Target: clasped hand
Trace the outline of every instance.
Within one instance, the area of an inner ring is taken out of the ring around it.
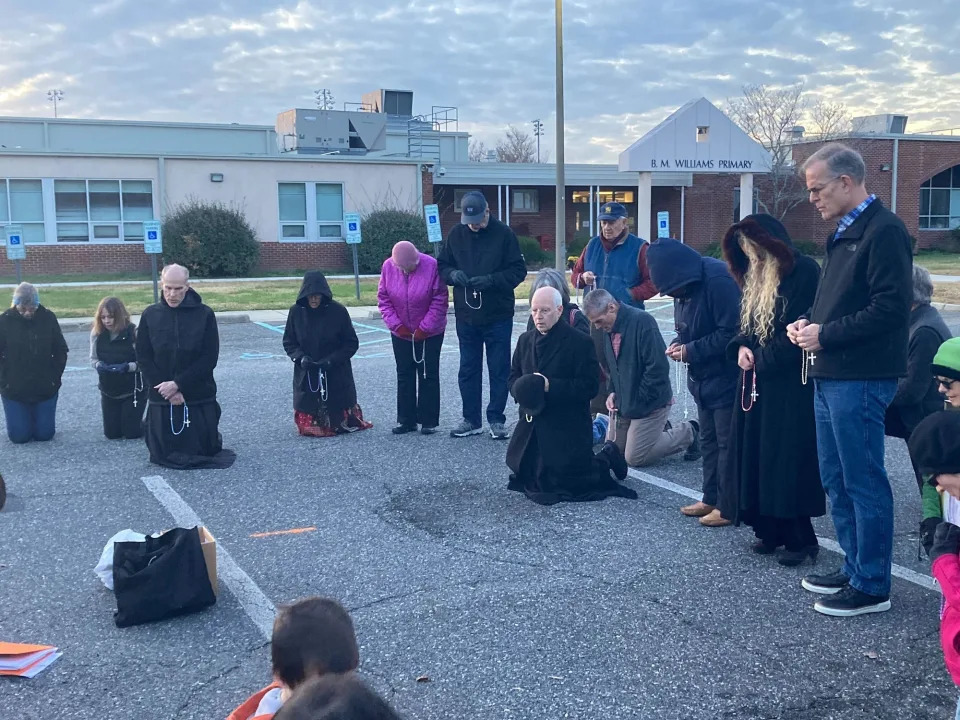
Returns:
[[[794,323],[788,324],[787,329],[788,339],[794,344],[809,352],[815,352],[821,350],[822,346],[819,339],[821,327],[819,324],[815,324],[806,319],[800,319]]]

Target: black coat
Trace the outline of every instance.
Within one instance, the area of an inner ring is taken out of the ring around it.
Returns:
[[[32,318],[25,318],[13,307],[0,314],[0,394],[5,398],[23,403],[36,403],[50,400],[61,388],[61,380],[66,364],[68,349],[55,314],[39,304]]]
[[[525,407],[519,408],[519,422],[513,433],[507,451],[507,465],[512,471],[510,489],[522,490],[533,500],[541,504],[551,504],[562,501],[598,500],[612,495],[635,498],[637,494],[611,479],[608,462],[594,456],[592,450],[592,421],[589,405],[599,388],[599,368],[592,338],[559,321],[545,337],[535,330],[520,335],[514,355],[508,383],[512,394],[516,381],[522,376],[539,372],[549,380],[549,389],[544,395],[544,408],[529,421]]]
[[[136,336],[136,326],[132,323],[114,336],[107,330],[102,331],[94,340],[97,360],[108,365],[124,363],[128,364],[136,362],[135,340]],[[134,390],[137,385],[137,373],[128,371],[121,373],[98,373],[98,387],[104,396],[115,399],[122,399],[134,396]]]
[[[674,297],[676,336],[673,342],[685,346],[684,362],[689,363],[688,387],[698,407],[707,410],[727,409],[731,406],[737,386],[737,366],[726,356],[726,347],[739,330],[740,290],[724,263],[714,258],[700,256],[695,250],[673,239],[665,238],[651,243],[647,259],[652,281],[661,293]]]
[[[332,293],[322,272],[312,271],[306,274],[296,303],[290,308],[283,337],[283,349],[295,364],[293,379],[293,403],[295,410],[313,415],[319,414],[322,403],[330,417],[339,419],[343,411],[350,409],[357,403],[356,389],[350,360],[359,348],[359,342],[347,309],[332,299]],[[300,361],[305,356],[323,365],[322,370],[325,375],[327,399],[323,403],[320,396],[320,369],[313,367],[304,370]],[[308,301],[309,295],[322,295],[324,300],[317,309],[310,308]]]
[[[475,233],[466,225],[458,224],[451,230],[437,258],[438,271],[445,284],[453,285],[449,275],[455,270],[461,270],[471,277],[489,276],[494,284],[486,290],[478,291],[478,299],[473,299],[473,289],[456,286],[452,289],[456,319],[472,325],[486,325],[513,318],[515,310],[514,289],[526,278],[526,265],[515,234],[509,227],[491,217],[486,227]]]
[[[912,301],[912,255],[910,238],[901,220],[875,199],[839,238],[828,240],[821,282],[809,314],[810,322],[821,325],[820,336],[821,350],[817,354],[809,376],[827,379],[888,379],[906,375],[909,318]]]
[[[747,386],[743,388],[744,374],[741,370],[731,427],[728,480],[719,501],[720,513],[728,519],[753,525],[759,516],[778,518],[816,517],[825,514],[825,499],[819,473],[812,379],[804,386],[801,381],[802,351],[787,339],[786,326],[800,317],[814,297],[820,272],[818,264],[806,256],[796,254],[794,268],[779,284],[773,335],[762,347],[754,334],[739,334],[727,347],[728,360],[735,362],[741,346],[749,347],[754,352],[758,397],[751,408],[752,373],[746,373]]]
[[[149,402],[156,405],[168,405],[154,386],[170,380],[175,381],[187,405],[215,400],[217,391],[214,373],[219,354],[219,334],[215,315],[209,307],[203,304],[200,295],[190,287],[178,307],[170,307],[162,297],[159,302],[147,307],[142,314],[136,338],[137,361],[143,374],[144,384],[149,391]]]
[[[885,422],[887,435],[904,438],[908,437],[923,418],[944,408],[944,401],[938,390],[938,385],[931,368],[933,359],[941,344],[952,337],[939,312],[928,303],[911,310],[908,350],[908,366],[906,375],[899,380],[897,392],[886,413]]]

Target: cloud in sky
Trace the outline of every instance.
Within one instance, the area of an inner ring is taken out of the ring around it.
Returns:
[[[315,88],[330,88],[341,106],[378,87],[414,90],[415,111],[428,113],[432,105],[458,107],[460,127],[491,145],[509,123],[527,127],[537,117],[545,123],[544,144],[555,154],[553,5],[543,0],[406,0],[288,0],[282,3],[265,0],[97,0],[87,5],[65,0],[2,0],[4,31],[0,36],[0,115],[52,115],[46,89],[64,89],[63,115],[75,117],[272,124],[277,113],[292,107],[311,107]],[[686,101],[701,96],[720,104],[747,83],[789,84],[803,80],[811,96],[845,102],[854,114],[909,113],[911,131],[960,126],[960,50],[952,40],[960,37],[960,15],[944,0],[923,0],[885,7],[886,0],[819,0],[793,7],[773,0],[674,0],[670,3],[612,0],[566,0],[564,7],[566,153],[571,162],[615,162],[617,153]]]

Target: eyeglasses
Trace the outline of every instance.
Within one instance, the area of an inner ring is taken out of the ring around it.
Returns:
[[[808,192],[811,196],[814,195],[819,195],[829,185],[837,180],[841,179],[842,176],[836,176],[818,187],[808,188]]]
[[[939,386],[943,386],[946,390],[950,390],[954,384],[959,381],[954,379],[950,379],[938,377],[936,379]]]

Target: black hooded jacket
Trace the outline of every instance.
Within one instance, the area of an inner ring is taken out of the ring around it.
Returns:
[[[732,406],[737,384],[738,368],[726,358],[726,346],[739,332],[740,290],[724,263],[714,258],[703,257],[692,248],[674,239],[662,238],[652,243],[646,256],[652,281],[662,294],[673,296],[677,336],[673,341],[685,347],[684,361],[689,363],[688,387],[698,406],[708,410],[724,409]]]
[[[68,349],[55,314],[39,304],[32,319],[25,318],[13,307],[0,314],[0,395],[11,400],[24,403],[36,403],[48,400],[56,394],[61,386],[61,378],[66,365]]]
[[[136,338],[137,361],[143,374],[144,384],[149,390],[149,402],[163,406],[168,404],[154,387],[160,383],[172,380],[176,383],[187,404],[215,400],[217,392],[214,371],[219,357],[219,337],[216,318],[212,310],[202,303],[201,296],[189,287],[182,302],[176,307],[170,307],[162,296],[159,302],[147,307],[142,314]]]
[[[283,338],[283,349],[295,364],[293,383],[293,402],[295,410],[310,414],[317,414],[322,403],[332,418],[339,420],[340,414],[357,403],[356,391],[350,360],[359,348],[359,342],[346,307],[332,300],[332,293],[322,271],[310,271],[305,276],[296,303],[290,308]],[[309,295],[320,295],[323,299],[319,308],[311,308],[308,301]],[[320,371],[325,375],[326,402],[321,398]],[[304,368],[301,361],[305,356],[320,366]]]

